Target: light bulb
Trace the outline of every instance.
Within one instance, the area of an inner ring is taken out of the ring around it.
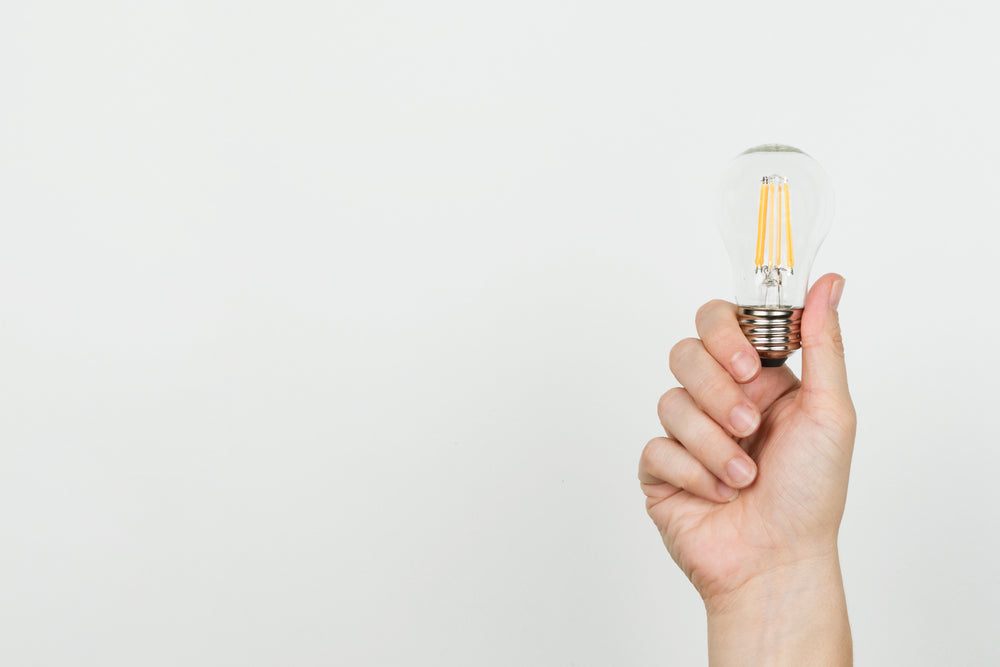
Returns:
[[[833,217],[834,196],[831,180],[816,160],[798,149],[786,145],[768,144],[748,149],[734,159],[723,176],[721,232],[731,259],[741,329],[760,355],[763,366],[781,366],[789,354],[800,347],[800,321],[807,291],[809,274],[814,258],[828,231]]]

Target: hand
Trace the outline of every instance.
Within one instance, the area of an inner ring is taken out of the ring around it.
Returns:
[[[802,319],[802,382],[786,367],[761,369],[758,356],[739,329],[734,305],[714,300],[698,310],[697,328],[700,339],[681,340],[670,353],[670,368],[683,387],[670,390],[659,400],[658,413],[668,436],[652,439],[641,455],[639,477],[649,512],[670,554],[701,594],[711,621],[729,614],[760,612],[761,598],[797,587],[840,585],[837,535],[844,508],[857,419],[848,391],[837,309],[844,281],[833,273],[818,280],[809,293]]]

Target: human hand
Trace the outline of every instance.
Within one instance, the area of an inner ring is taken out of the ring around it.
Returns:
[[[829,274],[819,279],[810,290],[802,317],[802,382],[786,367],[760,369],[759,358],[738,327],[735,305],[720,301],[709,302],[699,310],[696,324],[700,339],[684,339],[670,351],[670,369],[684,388],[674,388],[661,397],[657,411],[668,436],[651,439],[641,455],[639,477],[647,508],[670,554],[705,600],[711,630],[713,618],[759,613],[765,597],[811,586],[831,585],[834,597],[843,598],[837,553],[837,535],[845,503],[857,419],[848,390],[837,308],[844,283],[839,275]]]

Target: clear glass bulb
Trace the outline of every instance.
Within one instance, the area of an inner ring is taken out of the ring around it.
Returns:
[[[748,149],[734,159],[723,176],[721,232],[731,259],[736,301],[740,307],[741,325],[763,359],[776,362],[767,365],[780,365],[791,351],[799,348],[798,323],[808,288],[809,273],[816,254],[831,226],[834,204],[833,187],[828,175],[813,158],[796,148],[777,144],[767,144]]]

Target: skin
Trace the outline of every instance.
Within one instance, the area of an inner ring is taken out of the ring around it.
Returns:
[[[700,308],[696,320],[699,338],[680,341],[670,352],[670,368],[682,387],[669,390],[659,401],[658,412],[667,436],[651,439],[641,454],[639,476],[648,511],[668,551],[704,599],[708,622],[709,656],[711,665],[846,665],[852,663],[852,645],[837,549],[837,536],[844,509],[857,420],[848,389],[837,309],[844,286],[843,277],[830,273],[817,280],[808,294],[802,319],[802,381],[786,367],[761,369],[758,356],[739,329],[734,304],[716,300]]]

